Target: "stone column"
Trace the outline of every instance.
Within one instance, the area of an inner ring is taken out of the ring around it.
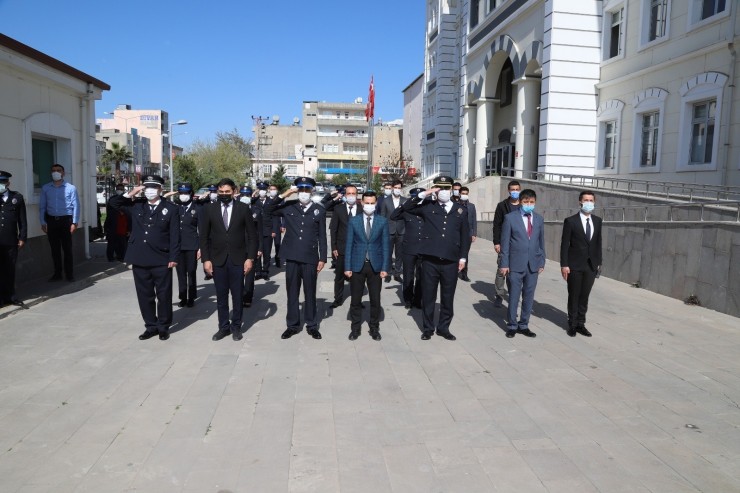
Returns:
[[[481,98],[476,101],[477,106],[476,117],[476,129],[475,158],[476,176],[484,176],[485,172],[485,167],[486,151],[493,143],[494,103],[498,102],[498,99],[490,98]]]
[[[523,77],[512,82],[517,92],[516,125],[515,150],[515,176],[521,178],[533,178],[533,173],[523,173],[537,171],[538,161],[538,143],[540,92],[541,78]]]
[[[478,176],[475,164],[475,150],[476,128],[476,117],[477,107],[474,105],[465,105],[463,108],[463,138],[462,161],[466,175],[466,181]]]

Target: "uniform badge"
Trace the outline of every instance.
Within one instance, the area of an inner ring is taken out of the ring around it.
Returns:
[[[193,208],[191,211],[191,215],[194,216],[196,215],[196,212]]]
[[[257,212],[253,213],[253,219],[256,219],[257,217],[257,213],[255,213]]]
[[[14,205],[18,203],[18,202],[17,198],[13,198],[11,201],[12,204]]]
[[[461,214],[462,213],[462,209],[460,208],[458,209],[457,210],[458,214]]]
[[[319,215],[319,211],[318,209],[314,209],[314,215],[317,216]]]
[[[166,208],[165,207],[162,211],[162,214],[163,216],[167,214],[167,212],[168,212]]]

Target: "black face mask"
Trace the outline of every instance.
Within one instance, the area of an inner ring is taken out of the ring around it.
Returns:
[[[230,194],[218,194],[218,198],[222,203],[227,204],[233,199],[233,196]]]

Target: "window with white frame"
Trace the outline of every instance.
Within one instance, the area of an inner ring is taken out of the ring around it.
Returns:
[[[339,152],[339,148],[338,144],[322,144],[322,152],[329,153],[337,153]]]
[[[603,53],[603,59],[607,60],[624,57],[624,53],[626,13],[626,7],[625,2],[611,2],[604,8]]]
[[[634,127],[632,153],[632,172],[660,172],[665,104],[668,92],[659,88],[650,88],[637,94],[633,100],[634,114]]]
[[[726,0],[701,0],[701,20],[708,18],[724,11],[726,7]]]
[[[597,158],[597,170],[602,172],[611,173],[618,172],[619,165],[620,134],[623,103],[617,100],[611,100],[601,104],[597,113],[598,125]]]
[[[707,72],[692,77],[681,86],[680,93],[682,97],[681,102],[679,138],[679,149],[677,165],[677,171],[713,171],[718,169],[719,140],[723,91],[728,79],[726,75],[715,72]]]
[[[669,30],[670,14],[670,0],[643,0],[643,8],[642,15],[643,23],[642,36],[641,40],[643,45],[656,42],[667,39]]]
[[[689,24],[690,28],[697,25],[701,26],[707,23],[711,23],[729,15],[728,0],[689,0]]]

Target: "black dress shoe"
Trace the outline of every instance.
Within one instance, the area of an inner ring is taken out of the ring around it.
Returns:
[[[194,306],[194,300],[192,299],[188,299],[186,303],[186,307],[191,308]]]
[[[412,303],[407,302],[404,304],[404,308],[407,309],[411,309],[412,307]]]
[[[348,338],[350,341],[354,341],[355,340],[359,337],[360,333],[360,331],[353,331],[355,330],[351,331]]]
[[[390,276],[386,276],[384,281],[387,283],[389,283],[391,281],[391,277]]]
[[[281,268],[281,260],[277,257],[275,257],[275,265],[277,268]]]
[[[21,307],[25,308],[26,306],[23,301],[14,298],[10,300],[10,304]]]
[[[421,303],[414,303],[413,306],[413,308],[420,309],[422,309],[422,307]]]
[[[397,275],[393,276],[393,279],[398,282],[401,283],[403,282],[401,277],[400,275]]]
[[[495,308],[499,308],[503,306],[503,298],[500,296],[496,295],[496,296],[493,303]]]
[[[592,335],[585,326],[580,326],[575,329],[576,331],[584,336],[589,337],[593,336]]]
[[[232,332],[232,339],[235,341],[239,341],[243,339],[243,337],[241,333],[241,331],[237,330],[233,331]]]
[[[536,333],[535,333],[528,329],[524,329],[522,330],[518,330],[519,333],[527,337],[533,338],[536,337]]]
[[[300,332],[300,330],[296,330],[288,328],[282,333],[281,338],[284,339],[288,339]]]
[[[139,335],[139,340],[146,340],[151,338],[157,335],[159,333],[152,331],[145,331],[145,332]]]
[[[162,340],[168,340],[170,336],[168,332],[161,332],[163,333],[159,333],[159,339]]]
[[[371,330],[369,333],[369,334],[373,340],[378,341],[380,341],[382,337],[381,336],[378,330]]]
[[[186,300],[182,300],[178,303],[178,307],[185,307],[187,303],[187,301]]]
[[[433,333],[434,332],[423,332],[421,336],[421,339],[424,340],[430,340]]]
[[[515,337],[516,333],[516,331],[514,330],[507,330],[506,332],[506,336],[507,338],[511,338]]]
[[[311,337],[318,340],[318,339],[322,339],[322,337],[318,329],[308,329],[307,332]]]
[[[204,278],[205,281],[208,281],[212,279],[214,277],[211,275],[206,274]]]
[[[270,278],[269,274],[265,274],[267,273],[263,274],[262,279],[269,282]]]
[[[470,280],[466,273],[465,275],[464,273],[463,273],[460,278],[462,280],[466,282],[470,282]]]
[[[437,332],[437,335],[442,337],[447,340],[453,341],[456,340],[456,337],[452,334],[449,332]]]
[[[344,302],[340,302],[334,301],[330,306],[330,308],[335,309],[340,307],[343,303]]]
[[[48,281],[51,282],[61,281],[62,279],[61,275],[52,275],[54,276],[50,277]]]
[[[575,328],[568,328],[566,332],[568,336],[573,337],[575,337],[577,332]]]
[[[219,330],[212,336],[212,340],[214,341],[218,341],[226,337],[230,334],[230,330]]]

